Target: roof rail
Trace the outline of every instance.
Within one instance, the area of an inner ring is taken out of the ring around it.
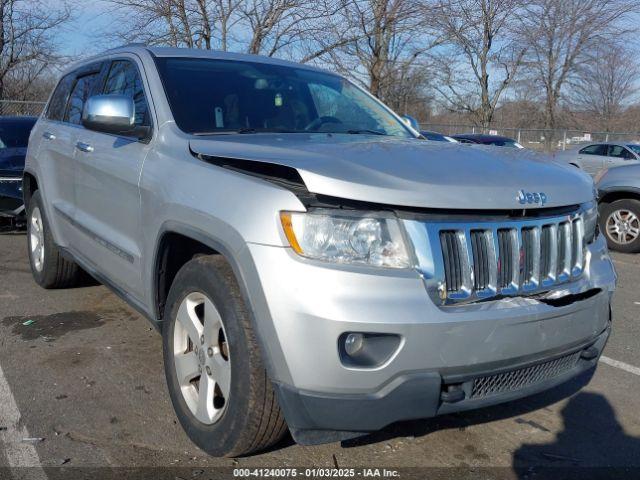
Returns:
[[[129,47],[147,47],[149,46],[145,43],[141,42],[134,42],[126,44],[125,44],[114,47],[107,50],[107,52],[111,51]]]

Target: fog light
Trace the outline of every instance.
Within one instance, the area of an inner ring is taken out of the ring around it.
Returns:
[[[357,332],[344,332],[338,339],[338,347],[341,363],[347,367],[374,368],[383,364],[401,347],[401,337],[397,334]]]
[[[346,338],[344,345],[345,351],[349,356],[353,356],[358,354],[362,350],[364,338],[361,333],[349,333]]]

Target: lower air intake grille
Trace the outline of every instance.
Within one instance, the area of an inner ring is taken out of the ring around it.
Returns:
[[[519,369],[498,374],[474,379],[472,389],[471,398],[482,398],[503,393],[519,390],[558,376],[574,367],[580,356],[580,352],[577,352],[546,362]]]

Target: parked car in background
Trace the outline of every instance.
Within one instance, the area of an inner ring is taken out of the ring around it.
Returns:
[[[612,167],[636,163],[640,163],[640,145],[612,142],[605,142],[601,143],[592,143],[574,150],[559,153],[556,157],[557,160],[568,163],[583,170],[593,176],[597,174],[604,169]]]
[[[467,133],[469,134],[457,134],[450,136],[460,143],[490,145],[495,146],[517,148],[521,149],[525,148],[515,140],[511,138],[503,136],[483,134]]]
[[[421,130],[420,132],[422,136],[431,141],[447,142],[454,143],[458,143],[458,141],[449,136],[444,135],[440,133],[426,130]]]
[[[24,213],[22,194],[22,178],[29,135],[36,122],[37,117],[0,117],[0,217],[16,217]]]
[[[604,233],[610,248],[618,251],[630,253],[640,252],[640,163],[625,165],[603,170],[595,178],[597,190],[599,195],[600,215],[600,228]]]

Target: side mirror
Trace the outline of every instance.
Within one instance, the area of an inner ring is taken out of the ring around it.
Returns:
[[[406,114],[402,116],[402,120],[409,126],[418,132],[420,131],[420,126],[417,120],[413,117]]]
[[[89,98],[85,103],[82,116],[82,123],[85,128],[96,131],[139,138],[144,138],[148,136],[150,130],[149,127],[135,126],[135,105],[133,99],[127,96],[121,95],[96,95]]]

